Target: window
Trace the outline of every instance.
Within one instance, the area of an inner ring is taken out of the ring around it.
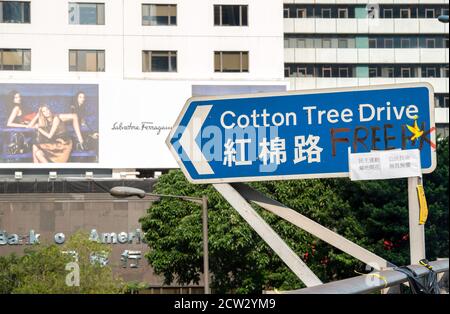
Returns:
[[[384,41],[384,48],[394,48],[394,39],[392,38],[385,38]]]
[[[84,72],[105,72],[105,50],[69,50],[69,71]]]
[[[394,68],[392,67],[386,67],[382,68],[382,77],[384,77],[393,78],[394,76]]]
[[[349,76],[349,69],[346,67],[341,68],[341,66],[338,71],[339,75],[339,77],[344,78],[350,77]]]
[[[298,77],[305,77],[309,76],[307,74],[307,68],[305,67],[301,67],[297,68]]]
[[[400,9],[400,18],[411,18],[411,10],[408,8],[404,9]]]
[[[322,48],[331,48],[331,39],[323,39],[322,42]]]
[[[31,49],[0,49],[0,70],[21,71],[31,71]]]
[[[409,48],[411,47],[410,40],[409,38],[401,38],[401,48]]]
[[[449,125],[444,123],[436,123],[436,131],[437,135],[441,137],[441,138],[445,138],[449,136]]]
[[[249,52],[215,52],[215,72],[249,72]]]
[[[142,4],[142,25],[148,25],[152,26],[159,25],[177,25],[177,5],[173,4]]]
[[[339,8],[338,11],[338,18],[348,18],[348,9],[346,8]]]
[[[283,10],[284,14],[284,18],[290,18],[290,12],[289,8],[284,8],[284,12]]]
[[[323,67],[322,70],[322,77],[328,78],[332,77],[332,68],[330,67]]]
[[[331,9],[326,9],[322,8],[321,11],[321,17],[324,18],[331,18]]]
[[[30,23],[30,2],[10,1],[0,1],[0,23]]]
[[[377,67],[369,67],[369,77],[378,77],[378,71]]]
[[[449,108],[449,96],[444,96],[443,106],[446,108]]]
[[[297,18],[306,18],[307,16],[307,12],[306,8],[301,8],[303,9],[297,9]]]
[[[435,40],[434,38],[427,38],[426,41],[426,48],[435,48],[436,45]]]
[[[290,77],[291,76],[290,72],[290,68],[288,67],[285,68],[285,72],[284,76],[286,77]]]
[[[177,72],[177,51],[143,51],[143,72]]]
[[[409,68],[401,68],[401,77],[406,78],[410,78],[411,76],[411,69]]]
[[[306,39],[302,38],[303,39],[298,39],[297,42],[297,46],[295,47],[300,48],[306,48]]]
[[[369,39],[369,48],[377,48],[377,40],[373,38]]]
[[[444,41],[444,48],[449,48],[449,38],[445,38]]]
[[[386,18],[393,18],[393,9],[383,9],[383,17]]]
[[[449,76],[449,66],[447,65],[448,66],[444,66],[442,69],[442,77],[444,77],[448,78]]]
[[[104,3],[69,3],[69,24],[88,25],[105,25],[105,7]]]
[[[433,9],[427,8],[429,9],[425,9],[425,18],[435,18],[435,10]]]
[[[248,26],[248,5],[214,5],[214,22],[215,26]]]
[[[436,68],[432,67],[426,67],[425,71],[424,75],[425,73],[424,77],[436,77]]]
[[[346,39],[338,39],[338,48],[348,48],[348,40]]]

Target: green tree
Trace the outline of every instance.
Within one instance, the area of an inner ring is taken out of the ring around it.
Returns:
[[[253,187],[323,225],[398,265],[409,265],[408,218],[406,179],[363,182],[352,182],[347,179],[327,179],[323,180],[303,180],[253,183]],[[172,171],[161,177],[155,187],[155,193],[182,195],[199,197],[205,194],[209,200],[208,206],[210,262],[212,277],[212,288],[217,292],[252,293],[271,288],[294,289],[304,286],[296,277],[212,186],[189,184],[181,171]],[[146,256],[157,274],[163,275],[167,284],[175,281],[181,284],[198,283],[202,267],[201,208],[197,205],[179,200],[163,199],[151,207],[141,221],[150,250]],[[260,214],[324,282],[354,276],[357,269],[361,270],[364,265],[348,255],[328,245],[268,212],[257,209]],[[438,142],[438,167],[435,172],[423,178],[430,211],[426,228],[427,252],[430,259],[448,256],[448,139]]]
[[[71,236],[67,243],[61,246],[55,245],[47,245],[39,244],[25,250],[25,254],[21,257],[11,256],[0,258],[0,265],[5,264],[8,266],[0,272],[0,283],[3,288],[3,282],[7,283],[0,292],[5,293],[50,294],[74,294],[119,293],[123,291],[124,283],[118,277],[114,276],[110,267],[91,262],[91,253],[100,254],[98,253],[109,254],[111,249],[106,245],[89,240],[88,234],[81,232],[77,232]],[[66,277],[71,270],[66,270],[66,265],[75,261],[79,267],[79,286],[70,286],[66,284]],[[77,252],[76,257],[70,252]]]
[[[212,275],[212,288],[217,292],[254,293],[268,288],[290,289],[304,287],[297,278],[216,190],[212,186],[202,185],[195,185],[188,183],[180,171],[172,171],[166,175],[163,175],[155,187],[156,193],[196,196],[206,195],[209,200],[208,204],[210,264]],[[202,268],[201,208],[197,205],[179,200],[164,199],[149,209],[148,215],[141,220],[150,249],[147,258],[157,274],[164,275],[166,284],[176,281],[181,285],[199,281]],[[363,234],[345,202],[330,189],[329,182],[324,180],[298,180],[294,181],[259,183],[252,185],[258,189],[316,220],[334,228],[342,229],[344,234],[352,239],[363,238]],[[262,216],[288,244],[294,251],[305,259],[316,274],[324,280],[335,277],[354,269],[359,263],[355,260],[328,246],[323,245],[315,238],[289,223],[267,212],[257,209]]]

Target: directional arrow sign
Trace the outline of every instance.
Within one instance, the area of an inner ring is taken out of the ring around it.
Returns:
[[[306,178],[349,177],[348,153],[364,153],[377,150],[408,149],[419,149],[422,173],[432,172],[435,167],[436,138],[434,120],[434,94],[430,84],[421,83],[352,88],[214,97],[195,97],[188,100],[168,137],[166,142],[186,176],[192,183],[219,183]],[[395,167],[408,167],[406,160],[390,163]],[[374,164],[367,160],[367,168]],[[359,161],[363,168],[365,161]]]

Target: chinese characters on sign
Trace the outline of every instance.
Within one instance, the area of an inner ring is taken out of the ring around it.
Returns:
[[[349,158],[350,180],[367,180],[388,179],[414,177],[421,177],[420,152],[417,148],[412,150],[375,151],[368,153],[349,154]]]
[[[433,90],[429,84],[415,84],[323,90],[272,94],[191,98],[185,106],[167,139],[167,144],[187,177],[193,183],[219,183],[329,177],[348,177],[350,172],[348,148],[354,153],[363,154],[374,151],[417,150],[420,156],[419,171],[426,173],[432,172],[436,164]],[[361,156],[356,161],[360,170],[374,175],[381,170],[378,156]],[[387,161],[388,169],[394,177],[415,165],[409,160],[396,159],[394,155]]]

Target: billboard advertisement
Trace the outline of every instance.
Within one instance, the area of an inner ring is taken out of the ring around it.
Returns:
[[[97,163],[98,159],[100,134],[98,128],[98,85],[91,84],[0,84],[0,132],[1,136],[0,163],[40,164],[57,163]]]
[[[214,85],[200,81],[194,83],[187,81],[125,80],[88,80],[81,83],[69,81],[24,82],[20,80],[0,81],[0,168],[15,169],[38,168],[46,169],[77,168],[81,169],[92,168],[98,169],[125,168],[147,168],[152,169],[177,168],[178,166],[165,145],[165,140],[186,100],[192,96],[268,92],[286,90],[286,84],[278,82],[251,82],[229,82]]]

